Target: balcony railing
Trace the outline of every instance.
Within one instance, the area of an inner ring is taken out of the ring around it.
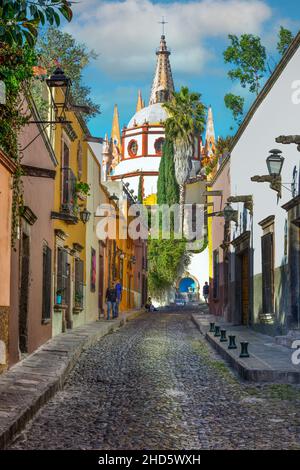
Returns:
[[[62,196],[61,211],[74,216],[77,216],[77,208],[76,191],[76,187],[77,179],[73,172],[71,168],[65,166],[62,170]]]

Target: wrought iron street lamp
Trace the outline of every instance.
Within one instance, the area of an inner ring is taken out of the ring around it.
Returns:
[[[85,207],[80,213],[80,217],[81,221],[85,224],[89,221],[91,214]]]
[[[234,210],[230,204],[230,203],[227,202],[225,206],[223,211],[225,222],[237,221],[237,219],[238,211]]]
[[[256,175],[251,177],[251,181],[258,182],[258,183],[263,182],[269,182],[272,190],[276,191],[279,199],[282,195],[282,187],[281,174],[282,168],[284,161],[284,157],[280,154],[282,153],[279,149],[274,149],[270,151],[270,155],[267,157],[266,161],[268,169],[269,175]]]
[[[53,74],[46,81],[46,82],[50,91],[51,98],[54,108],[57,112],[60,108],[63,114],[66,108],[68,103],[71,85],[71,78],[67,77],[61,68],[57,67]],[[55,89],[59,88],[63,91],[64,97],[64,102],[56,102]]]
[[[283,151],[276,149],[274,149],[270,151],[270,155],[266,159],[269,175],[273,177],[277,177],[281,175],[281,173],[284,161],[284,157],[281,155]]]

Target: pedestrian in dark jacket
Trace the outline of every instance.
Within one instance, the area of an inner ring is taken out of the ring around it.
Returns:
[[[110,320],[110,312],[112,312],[112,318],[114,318],[116,313],[117,292],[117,291],[114,283],[113,282],[109,288],[108,287],[106,293],[107,313],[107,320]]]
[[[209,291],[209,287],[208,282],[205,282],[204,286],[203,287],[203,296],[205,300],[205,303],[208,303]]]

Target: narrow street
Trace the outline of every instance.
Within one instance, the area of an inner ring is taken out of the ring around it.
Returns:
[[[64,390],[60,392],[37,414],[35,418],[15,440],[10,449],[225,449],[300,449],[299,389],[281,385],[258,386],[243,383],[231,373],[223,361],[212,351],[190,319],[190,312],[182,310],[178,312],[145,314],[127,324],[116,332],[103,338],[94,346],[84,352],[69,378]]]

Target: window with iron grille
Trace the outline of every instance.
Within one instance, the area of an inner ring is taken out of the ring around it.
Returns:
[[[75,307],[83,309],[84,286],[84,264],[82,260],[76,258],[75,261]]]
[[[266,233],[262,238],[262,283],[263,305],[263,313],[274,313],[274,246],[273,233]]]
[[[43,248],[43,276],[42,311],[42,320],[50,319],[51,315],[51,281],[52,271],[51,267],[52,255],[52,251],[46,244]]]
[[[62,248],[58,248],[57,255],[57,284],[56,295],[62,296],[61,297],[61,304],[65,304],[66,300],[66,296],[67,292],[66,291],[68,274],[67,259],[67,252],[66,250]]]
[[[219,292],[219,254],[218,250],[215,250],[213,253],[213,298],[216,299],[218,298]]]

